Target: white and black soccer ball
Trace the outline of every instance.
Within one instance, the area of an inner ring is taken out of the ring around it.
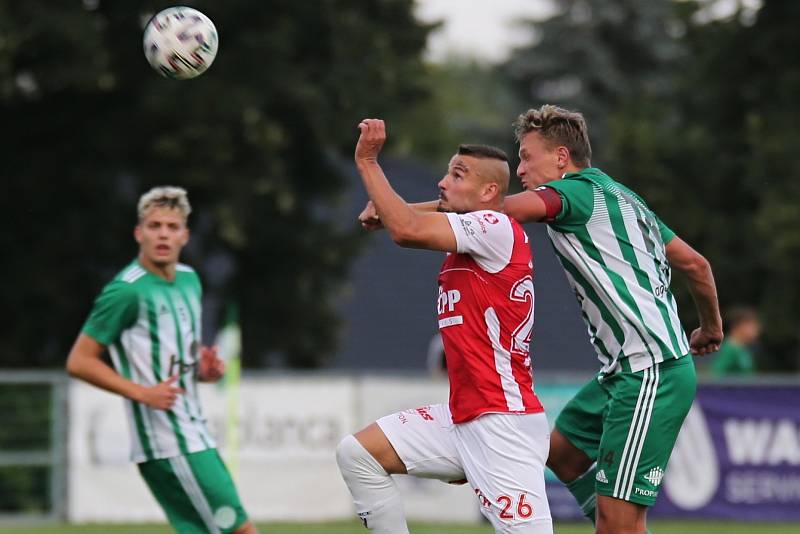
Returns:
[[[143,38],[144,53],[151,66],[163,76],[178,79],[188,79],[196,77],[209,68],[216,56],[218,48],[218,34],[212,21],[202,13],[192,8],[180,6],[168,8],[154,15],[147,24]]]

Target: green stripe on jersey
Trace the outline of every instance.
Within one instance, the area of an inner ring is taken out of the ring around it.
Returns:
[[[144,424],[142,410],[143,408],[142,403],[131,401],[131,409],[134,418],[136,434],[137,435],[147,460],[154,459],[153,449]],[[118,339],[113,346],[115,348],[119,361],[122,376],[128,380],[132,379],[129,359],[124,348]]]
[[[639,371],[663,360],[681,357],[690,351],[669,286],[671,276],[659,219],[638,196],[597,169],[589,168],[546,184],[561,195],[563,210],[548,226],[548,235],[577,295],[585,297],[580,300],[582,311],[599,358],[604,364],[603,372],[615,372],[620,369],[615,357],[628,360],[624,367]],[[620,347],[620,354],[615,354],[614,347]]]
[[[189,355],[195,360],[198,367],[200,362],[200,330],[201,326],[197,320],[197,315],[193,309],[193,305],[185,291],[181,287],[175,286],[190,316],[192,334],[194,346],[189,348],[195,352]],[[193,419],[197,428],[198,434],[206,447],[212,447],[208,438],[207,439],[206,431],[200,411],[200,402],[196,385],[193,381],[191,386],[187,391],[187,395],[191,395],[196,412]],[[191,415],[188,404],[186,407],[187,412]],[[199,366],[195,371],[199,371]]]
[[[160,382],[169,377],[162,377],[161,364],[160,341],[157,309],[155,300],[152,296],[147,299],[148,316],[151,342],[151,356],[154,375],[157,382]],[[188,454],[185,437],[181,431],[175,414],[172,408],[165,411],[179,446],[180,454]]]

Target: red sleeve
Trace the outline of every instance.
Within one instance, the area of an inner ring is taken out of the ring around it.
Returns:
[[[544,219],[541,220],[544,222],[552,222],[561,213],[563,205],[562,204],[562,200],[560,194],[551,188],[545,187],[540,187],[533,191],[540,197],[545,205],[546,210]]]

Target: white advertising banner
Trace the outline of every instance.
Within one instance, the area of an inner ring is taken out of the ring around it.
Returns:
[[[448,383],[418,378],[391,379],[370,377],[289,376],[242,379],[234,405],[229,403],[225,390],[211,385],[201,385],[200,393],[205,416],[234,477],[242,500],[250,516],[257,521],[285,520],[290,521],[350,519],[355,517],[349,492],[341,479],[335,460],[335,448],[341,438],[379,417],[399,410],[447,400]],[[68,513],[71,522],[113,522],[164,521],[165,517],[129,458],[129,436],[122,398],[74,380],[70,386]],[[456,521],[478,520],[479,514],[470,487],[397,476],[406,504],[407,516],[413,520]],[[238,444],[236,455],[226,444],[229,438]],[[230,406],[235,406],[238,421],[229,417]]]

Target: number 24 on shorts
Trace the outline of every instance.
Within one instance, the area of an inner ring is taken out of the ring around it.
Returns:
[[[503,508],[499,516],[502,519],[525,519],[530,518],[533,514],[533,507],[525,501],[526,494],[522,493],[519,497],[516,508],[516,517],[514,514],[512,509],[513,505],[513,499],[505,494],[498,497],[498,502]]]

